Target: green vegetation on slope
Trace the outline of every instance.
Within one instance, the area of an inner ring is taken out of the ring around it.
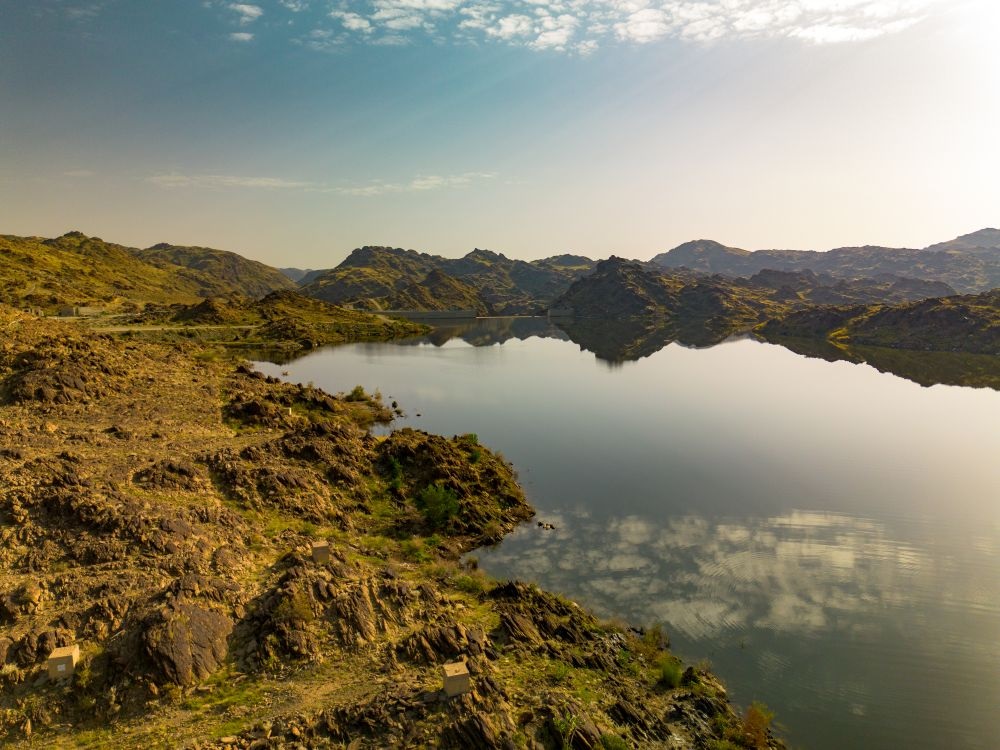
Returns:
[[[91,306],[114,311],[131,309],[148,302],[162,304],[194,302],[202,298],[286,288],[294,285],[272,269],[228,253],[179,248],[174,251],[142,251],[107,242],[78,232],[71,232],[54,239],[0,235],[0,302],[14,306],[38,308],[47,313],[53,313],[63,306]],[[198,266],[197,255],[206,261],[204,268]],[[186,259],[184,264],[176,264],[169,258]]]
[[[787,304],[772,298],[769,290],[742,283],[738,284],[718,276],[708,277],[687,273],[665,273],[636,262],[613,257],[599,263],[593,273],[576,281],[567,292],[554,302],[552,309],[577,318],[598,318],[613,319],[648,318],[670,321],[685,325],[698,325],[709,331],[722,333],[743,329],[788,309]]]
[[[387,309],[432,311],[437,310],[475,310],[478,315],[489,315],[492,311],[472,287],[450,276],[439,269],[435,269],[419,282],[410,285],[388,298],[386,305]]]
[[[229,286],[229,294],[239,294],[250,297],[261,297],[273,291],[298,288],[296,284],[282,272],[265,264],[245,258],[235,253],[203,247],[185,247],[161,243],[149,248],[130,250],[137,257],[153,265],[168,268],[178,266],[195,270]]]
[[[449,309],[474,309],[499,315],[537,314],[542,311],[578,277],[590,270],[592,263],[586,259],[572,258],[574,266],[546,261],[526,262],[507,258],[501,254],[478,249],[457,260],[395,248],[364,247],[356,250],[336,268],[317,273],[302,288],[302,293],[332,302],[370,310],[403,309],[402,303],[413,305],[412,309],[439,310],[442,304],[458,305]],[[462,286],[447,291],[441,274]],[[433,286],[447,295],[439,298]]]
[[[278,349],[288,353],[320,346],[357,341],[385,340],[422,334],[429,330],[427,326],[403,320],[350,310],[288,290],[273,292],[258,301],[242,298],[205,300],[195,305],[148,306],[140,313],[122,321],[113,330],[134,335],[145,334],[157,339],[189,339],[196,336],[202,341],[220,343],[246,348]]]
[[[863,345],[923,351],[962,352],[1000,356],[1000,289],[977,295],[952,296],[892,306],[879,305],[838,308],[816,308],[799,311],[760,326],[758,330],[764,337],[825,337],[839,344]]]

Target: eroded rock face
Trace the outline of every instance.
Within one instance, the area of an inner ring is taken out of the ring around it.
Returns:
[[[222,664],[228,652],[227,641],[233,629],[233,620],[220,612],[192,603],[169,604],[157,611],[147,623],[142,638],[146,654],[164,682],[187,686],[192,685],[210,675]]]

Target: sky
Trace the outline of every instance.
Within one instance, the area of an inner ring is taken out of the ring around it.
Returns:
[[[825,249],[862,244],[921,247],[1000,222],[1000,1],[988,0],[259,0],[0,0],[0,234],[56,236],[72,229],[140,248],[162,241],[230,249],[276,266],[331,267],[361,245],[389,245],[456,257],[478,246],[527,260],[565,252],[646,259],[685,241],[706,237],[741,248]]]

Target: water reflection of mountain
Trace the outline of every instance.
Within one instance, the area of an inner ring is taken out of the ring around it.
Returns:
[[[804,356],[832,361],[844,361],[867,364],[881,372],[893,374],[926,387],[938,384],[972,387],[985,387],[1000,390],[1000,357],[987,355],[949,352],[919,351],[867,346],[839,347],[824,339],[774,338],[769,341]]]
[[[459,339],[475,347],[502,344],[511,339],[524,340],[532,337],[566,339],[566,335],[557,329],[546,317],[498,317],[436,323],[433,331],[423,337],[412,339],[398,343],[409,345],[429,343],[440,347],[452,339]]]
[[[684,346],[698,348],[712,346],[730,337],[731,331],[720,332],[703,326],[655,320],[631,319],[612,320],[608,319],[560,319],[555,323],[571,340],[585,350],[593,352],[597,358],[610,363],[619,363],[637,360],[654,354],[669,344],[676,342]]]
[[[503,343],[511,339],[524,339],[535,337],[568,340],[593,353],[600,360],[614,364],[637,360],[652,355],[669,344],[676,342],[684,346],[705,347],[717,344],[730,336],[729,330],[721,333],[698,325],[687,325],[653,320],[631,319],[550,319],[538,317],[488,318],[438,326],[429,335],[400,343],[413,345],[427,343],[440,346],[453,339],[459,339],[473,346],[490,346]]]
[[[542,317],[509,317],[437,322],[428,335],[392,343],[403,346],[431,345],[440,346],[457,339],[476,347],[499,345],[511,340],[523,340],[535,337],[571,341],[603,362],[618,365],[650,356],[672,343],[694,348],[711,347],[733,337],[732,331],[708,328],[699,323],[669,322],[646,319],[550,319]],[[806,357],[868,364],[881,372],[890,373],[925,386],[939,384],[1000,389],[1000,357],[986,355],[946,352],[927,352],[866,346],[836,347],[824,338],[795,338],[771,337],[767,340]],[[280,350],[247,352],[253,358],[284,364],[301,356],[297,351],[293,356]]]

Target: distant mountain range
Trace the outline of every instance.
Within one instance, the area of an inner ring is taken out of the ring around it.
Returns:
[[[474,310],[481,315],[534,315],[548,312],[565,317],[613,319],[654,318],[688,340],[710,340],[767,322],[766,335],[806,335],[830,337],[840,330],[856,343],[995,353],[1000,336],[995,324],[996,296],[982,293],[1000,286],[1000,229],[985,229],[921,249],[867,247],[838,249],[827,252],[763,250],[752,252],[706,240],[685,243],[644,263],[613,257],[600,263],[580,255],[564,254],[529,262],[479,248],[458,259],[397,248],[368,246],[357,249],[334,269],[276,269],[233,253],[209,248],[158,244],[146,249],[128,248],[74,231],[54,239],[0,235],[0,302],[54,312],[64,306],[92,306],[110,311],[137,310],[147,303],[191,305],[208,298],[227,298],[245,312],[245,299],[258,299],[273,292],[296,290],[305,296],[363,311],[402,310]]]
[[[510,259],[503,255],[486,250],[476,249],[461,258],[453,259],[397,248],[367,246],[356,250],[336,268],[311,274],[303,279],[302,293],[331,302],[369,310],[396,309],[410,305],[421,305],[419,309],[474,309],[488,315],[539,314],[576,279],[593,268],[594,262],[582,257],[562,255],[555,258],[529,262]],[[443,293],[440,297],[432,294],[431,286]],[[435,297],[439,304],[429,306]],[[421,292],[420,287],[427,289],[428,295]]]
[[[706,273],[716,273],[739,277],[748,277],[762,270],[801,271],[808,270],[848,279],[878,277],[887,274],[946,283],[962,293],[974,293],[1000,287],[1000,230],[986,229],[919,250],[870,246],[839,248],[825,252],[781,250],[761,250],[752,252],[738,248],[727,247],[711,240],[700,240],[686,243],[652,258],[650,263],[661,268],[685,268]]]

